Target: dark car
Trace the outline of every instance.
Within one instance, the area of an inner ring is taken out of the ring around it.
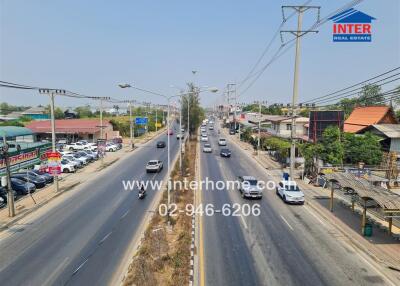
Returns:
[[[44,178],[46,182],[46,184],[49,184],[54,182],[54,178],[51,174],[37,170],[31,170],[27,173],[34,175],[40,176]]]
[[[230,150],[226,148],[222,148],[220,151],[220,156],[223,157],[231,157],[231,152]]]
[[[11,178],[11,185],[12,189],[16,192],[18,196],[27,195],[27,194],[35,192],[36,188],[34,184],[29,182],[26,182],[20,179],[16,178]]]
[[[236,133],[234,129],[230,129],[229,134],[231,135],[235,135],[235,133]]]
[[[32,175],[28,173],[24,172],[25,173],[15,173],[10,176],[13,178],[19,179],[23,181],[32,183],[34,184],[36,188],[41,188],[45,186],[46,185],[46,181],[43,177],[35,176]]]
[[[165,148],[166,147],[166,143],[163,141],[158,141],[156,146],[158,147],[156,148]]]
[[[3,205],[1,204],[6,205],[7,203],[8,198],[7,195],[7,189],[6,191],[5,187],[0,186],[0,207]],[[17,195],[15,191],[14,190],[12,191],[14,194],[14,199],[15,199]]]

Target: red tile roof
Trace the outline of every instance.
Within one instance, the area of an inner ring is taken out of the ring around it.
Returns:
[[[390,107],[384,106],[370,106],[366,107],[356,107],[345,122],[344,125],[344,132],[356,133],[371,125],[382,123],[397,123],[397,122]]]
[[[62,119],[58,120],[55,120],[56,133],[65,133],[69,134],[86,133],[95,133],[100,131],[100,124],[99,119]],[[45,120],[43,121],[34,121],[27,125],[26,127],[30,129],[36,133],[51,133],[51,124],[50,120]],[[107,120],[103,120],[103,125],[108,127],[111,123]]]

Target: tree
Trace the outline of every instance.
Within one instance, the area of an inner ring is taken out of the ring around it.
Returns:
[[[89,105],[85,105],[87,106],[80,106],[75,108],[74,110],[77,114],[78,118],[93,117],[93,114]]]
[[[368,165],[376,165],[380,163],[382,159],[383,154],[381,150],[381,146],[379,142],[380,138],[377,136],[367,131],[364,135],[358,135],[351,133],[344,133],[344,151],[345,149],[344,158],[347,163],[356,164],[359,162],[363,162]]]
[[[378,85],[372,84],[368,84],[363,86],[358,99],[359,103],[364,106],[369,106],[374,105],[381,104],[384,99],[384,97],[381,93],[381,87]]]
[[[188,101],[189,103],[189,133],[192,134],[196,131],[205,116],[204,110],[200,107],[199,98],[198,88],[192,83],[188,83],[188,93],[182,97],[182,125],[188,126],[187,118],[188,110]]]
[[[343,145],[341,141],[341,134],[340,129],[336,126],[330,126],[324,130],[320,144],[321,144],[321,148],[319,148],[319,151],[322,151],[320,156],[323,161],[330,164],[334,165],[338,165],[343,163],[344,153]]]

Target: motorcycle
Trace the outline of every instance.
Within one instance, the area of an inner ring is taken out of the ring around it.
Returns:
[[[146,192],[143,187],[142,189],[140,189],[138,193],[138,197],[139,199],[143,199],[146,195]]]

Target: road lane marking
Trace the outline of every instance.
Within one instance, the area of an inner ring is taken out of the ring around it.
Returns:
[[[198,216],[199,226],[199,261],[200,275],[199,279],[200,281],[199,285],[204,286],[205,284],[205,276],[204,255],[204,251],[203,230],[203,220],[202,215]],[[198,193],[197,197],[198,199],[198,205],[202,205],[202,186],[201,182],[202,178],[201,171],[201,164],[200,143],[199,141],[197,147],[198,165],[198,178],[199,182]]]
[[[126,217],[127,216],[130,211],[131,210],[127,210],[120,218],[121,221],[124,217]]]
[[[72,274],[73,277],[86,263],[87,263],[88,259],[87,257],[75,270]]]
[[[246,222],[243,216],[241,214],[240,217],[243,223],[246,230],[248,229],[247,223]]]
[[[294,229],[293,228],[288,222],[281,214],[280,216],[282,219],[293,232]]]
[[[56,268],[54,271],[52,271],[51,275],[44,281],[43,285],[53,285],[54,283],[54,281],[53,281],[55,277],[62,268],[66,265],[69,260],[69,257],[66,257]]]
[[[325,222],[324,222],[310,210],[306,207],[305,210],[317,220],[319,221],[321,225],[325,226],[327,229],[328,227]]]
[[[112,234],[112,231],[110,232],[102,238],[98,244],[100,245],[101,244]]]

